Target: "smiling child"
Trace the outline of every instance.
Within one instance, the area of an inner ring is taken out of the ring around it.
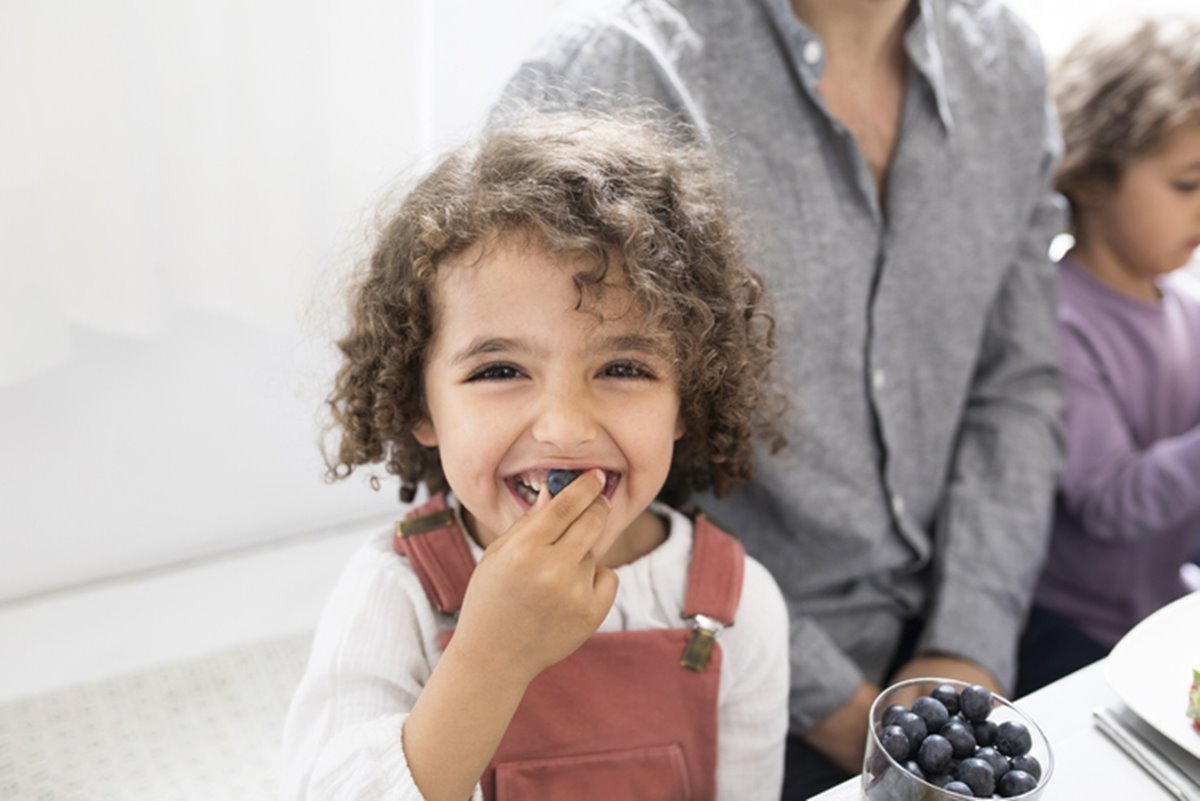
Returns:
[[[350,332],[339,344],[345,359],[329,401],[338,438],[330,476],[343,479],[359,466],[381,463],[400,480],[405,502],[424,484],[430,497],[391,533],[368,542],[347,566],[322,616],[309,664],[287,718],[284,748],[284,798],[297,799],[776,799],[782,782],[788,687],[788,620],[781,596],[769,573],[705,517],[673,508],[695,490],[726,492],[752,474],[752,440],[781,441],[764,402],[773,331],[758,277],[744,264],[728,220],[718,171],[680,132],[642,120],[547,114],[512,123],[451,154],[413,189],[386,228],[352,298]]]

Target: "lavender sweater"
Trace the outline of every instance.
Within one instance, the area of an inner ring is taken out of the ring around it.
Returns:
[[[1162,301],[1152,304],[1136,301],[1109,290],[1068,257],[1059,265],[1060,321],[1066,403],[1067,460],[1059,491],[1051,551],[1036,594],[1037,602],[1074,620],[1086,633],[1106,644],[1113,644],[1140,619],[1186,592],[1178,570],[1200,547],[1200,277],[1183,269],[1160,280]]]

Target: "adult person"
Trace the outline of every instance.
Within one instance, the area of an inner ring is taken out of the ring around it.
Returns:
[[[758,478],[725,502],[704,502],[773,571],[790,605],[792,670],[785,798],[803,798],[860,770],[870,704],[883,684],[918,675],[952,677],[1004,691],[1014,686],[1016,644],[1046,546],[1052,494],[1062,455],[1053,276],[1046,252],[1063,214],[1048,186],[1061,146],[1045,91],[1045,70],[1037,38],[1003,6],[985,0],[603,0],[581,8],[570,6],[507,87],[500,105],[600,101],[594,89],[623,98],[650,98],[697,126],[730,167],[777,313],[778,367],[794,400],[792,445],[775,457],[762,453]]]

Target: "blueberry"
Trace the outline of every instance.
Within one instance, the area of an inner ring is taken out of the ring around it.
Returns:
[[[921,767],[925,774],[943,774],[948,771],[953,755],[953,749],[950,742],[944,737],[938,734],[930,734],[921,742],[916,755],[916,762]]]
[[[986,720],[976,723],[971,723],[970,725],[975,736],[977,745],[982,747],[994,745],[995,736],[997,729],[997,725],[992,721]]]
[[[1016,721],[1006,721],[998,725],[995,740],[995,745],[997,750],[1006,756],[1013,757],[1027,753],[1033,745],[1030,733],[1025,725]]]
[[[1001,777],[996,788],[999,795],[1006,798],[1016,796],[1033,790],[1037,785],[1037,778],[1022,770],[1012,769]]]
[[[969,758],[963,760],[959,765],[955,775],[957,779],[967,785],[972,793],[977,797],[986,797],[991,796],[995,788],[995,780],[991,766],[984,760],[976,758]]]
[[[994,776],[997,780],[1010,769],[1010,764],[1007,758],[993,747],[985,746],[977,749],[973,757],[985,760],[992,767]]]
[[[925,780],[926,776],[917,762],[913,760],[908,760],[904,765],[905,770],[919,779]]]
[[[912,712],[918,715],[925,721],[928,731],[933,732],[939,731],[949,720],[949,713],[947,709],[940,701],[928,696],[923,696],[916,699],[912,706]]]
[[[943,788],[950,782],[954,781],[952,776],[949,772],[926,776],[926,781],[939,788]]]
[[[963,690],[960,696],[960,712],[964,718],[974,723],[984,721],[990,714],[992,707],[992,694],[987,688],[981,685],[971,685]]]
[[[912,749],[911,743],[906,732],[899,725],[889,725],[882,730],[879,735],[879,740],[883,750],[897,762],[902,764],[907,760]]]
[[[1027,753],[1014,756],[1010,761],[1011,769],[1025,772],[1033,776],[1035,780],[1040,780],[1042,773],[1042,769],[1039,761],[1032,755]]]
[[[947,684],[942,684],[935,688],[930,695],[944,705],[950,715],[956,714],[959,710],[959,694],[953,685]]]
[[[905,712],[898,714],[895,720],[895,724],[904,730],[908,737],[910,744],[914,750],[927,735],[928,729],[923,719],[914,713],[910,712]]]
[[[976,747],[976,742],[973,733],[967,724],[957,719],[952,719],[938,732],[949,741],[952,747],[954,756],[961,759],[969,757],[973,754]]]
[[[943,789],[949,792],[956,793],[969,797],[973,794],[971,788],[966,784],[959,780],[954,780],[945,784],[942,789]]]
[[[564,488],[572,482],[578,477],[579,472],[565,469],[550,469],[547,475],[547,488],[552,496],[556,495]]]
[[[881,725],[885,727],[892,725],[895,721],[896,716],[909,710],[906,706],[899,704],[893,704],[886,708],[881,719]]]

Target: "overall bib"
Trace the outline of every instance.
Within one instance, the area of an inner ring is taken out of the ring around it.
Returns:
[[[656,801],[713,801],[716,792],[717,708],[722,655],[714,634],[733,623],[741,593],[744,565],[744,547],[701,515],[697,515],[681,628],[594,633],[576,652],[540,673],[530,685],[480,783],[487,801],[652,799]],[[410,560],[432,604],[445,614],[458,612],[475,563],[454,514],[439,495],[398,523],[394,549]],[[446,632],[441,639],[443,649],[453,632]]]

